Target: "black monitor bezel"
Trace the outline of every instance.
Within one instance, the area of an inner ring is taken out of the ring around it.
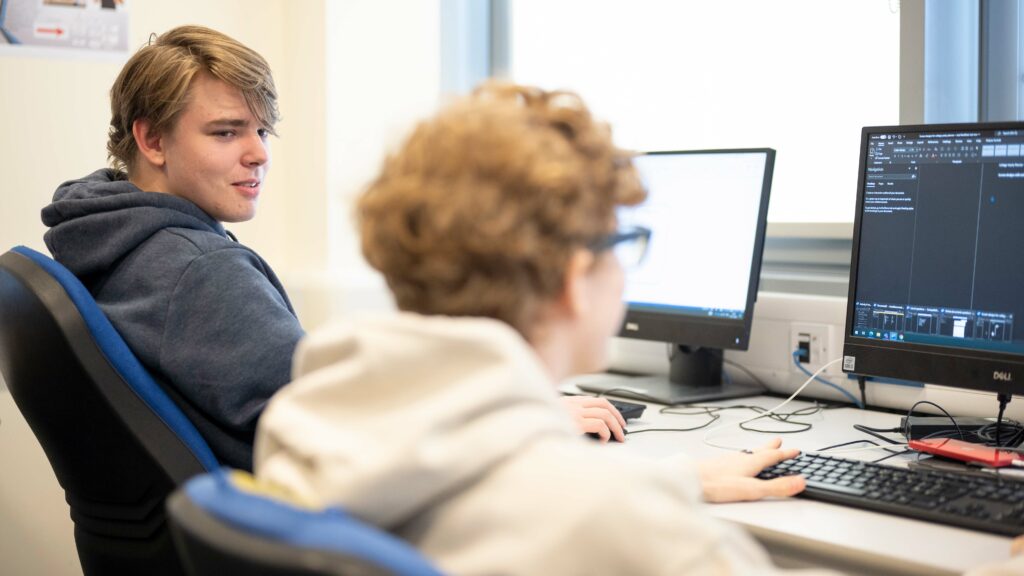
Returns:
[[[951,132],[1002,130],[1024,130],[1024,122],[1002,122],[938,124],[863,127],[861,137],[856,206],[853,232],[846,323],[844,330],[843,372],[852,374],[924,382],[998,393],[1013,393],[1014,383],[1024,381],[1024,356],[994,351],[958,348],[917,343],[880,340],[850,334],[854,321],[862,223],[869,139],[872,134]]]
[[[659,341],[683,345],[727,349],[744,350],[748,349],[754,306],[758,290],[767,222],[767,217],[776,151],[771,148],[739,148],[731,149],[682,150],[646,152],[638,156],[755,153],[765,154],[765,168],[761,191],[756,233],[751,258],[751,268],[744,314],[742,319],[714,317],[646,311],[628,307],[623,324],[618,336],[628,338]],[[627,329],[632,324],[638,329]],[[655,235],[651,241],[658,242]]]

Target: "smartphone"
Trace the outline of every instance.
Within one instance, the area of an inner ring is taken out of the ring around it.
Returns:
[[[908,441],[908,446],[912,449],[945,457],[967,462],[977,462],[994,467],[1003,467],[1011,465],[1018,457],[1017,453],[992,447],[950,438],[932,438],[930,439],[912,439]]]

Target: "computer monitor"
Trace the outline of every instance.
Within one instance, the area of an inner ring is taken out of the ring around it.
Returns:
[[[641,206],[619,210],[619,223],[643,225],[653,230],[646,259],[637,269],[627,271],[625,295],[629,307],[619,336],[670,343],[669,375],[596,380],[577,384],[581,389],[674,404],[756,395],[764,391],[760,388],[722,381],[722,349],[747,350],[760,271],[775,153],[773,149],[753,149],[653,152],[637,156],[634,161],[647,189],[649,198]]]
[[[1000,393],[1023,392],[1024,372],[1024,122],[876,127],[863,128],[843,364],[846,373],[926,382]]]

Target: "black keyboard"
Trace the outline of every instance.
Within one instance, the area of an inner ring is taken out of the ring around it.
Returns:
[[[803,474],[807,481],[807,488],[800,496],[813,499],[1002,535],[1013,536],[1024,534],[1024,482],[981,473],[963,473],[904,468],[816,454],[802,454],[798,457],[766,469],[759,474],[759,478],[768,479],[788,475]]]
[[[609,402],[620,412],[624,419],[628,420],[638,418],[642,415],[646,408],[646,405],[618,400],[608,398]]]

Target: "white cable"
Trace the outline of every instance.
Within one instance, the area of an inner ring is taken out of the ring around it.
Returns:
[[[825,371],[828,367],[841,361],[843,357],[839,357],[823,365],[815,372],[788,398],[776,406],[763,413],[751,418],[737,422],[732,422],[724,423],[710,429],[705,433],[703,441],[708,446],[736,451],[743,449],[734,447],[716,444],[710,441],[709,438],[712,433],[721,429],[732,425],[741,426],[749,422],[774,415],[777,415],[776,411],[784,407],[795,398],[820,374]]]

